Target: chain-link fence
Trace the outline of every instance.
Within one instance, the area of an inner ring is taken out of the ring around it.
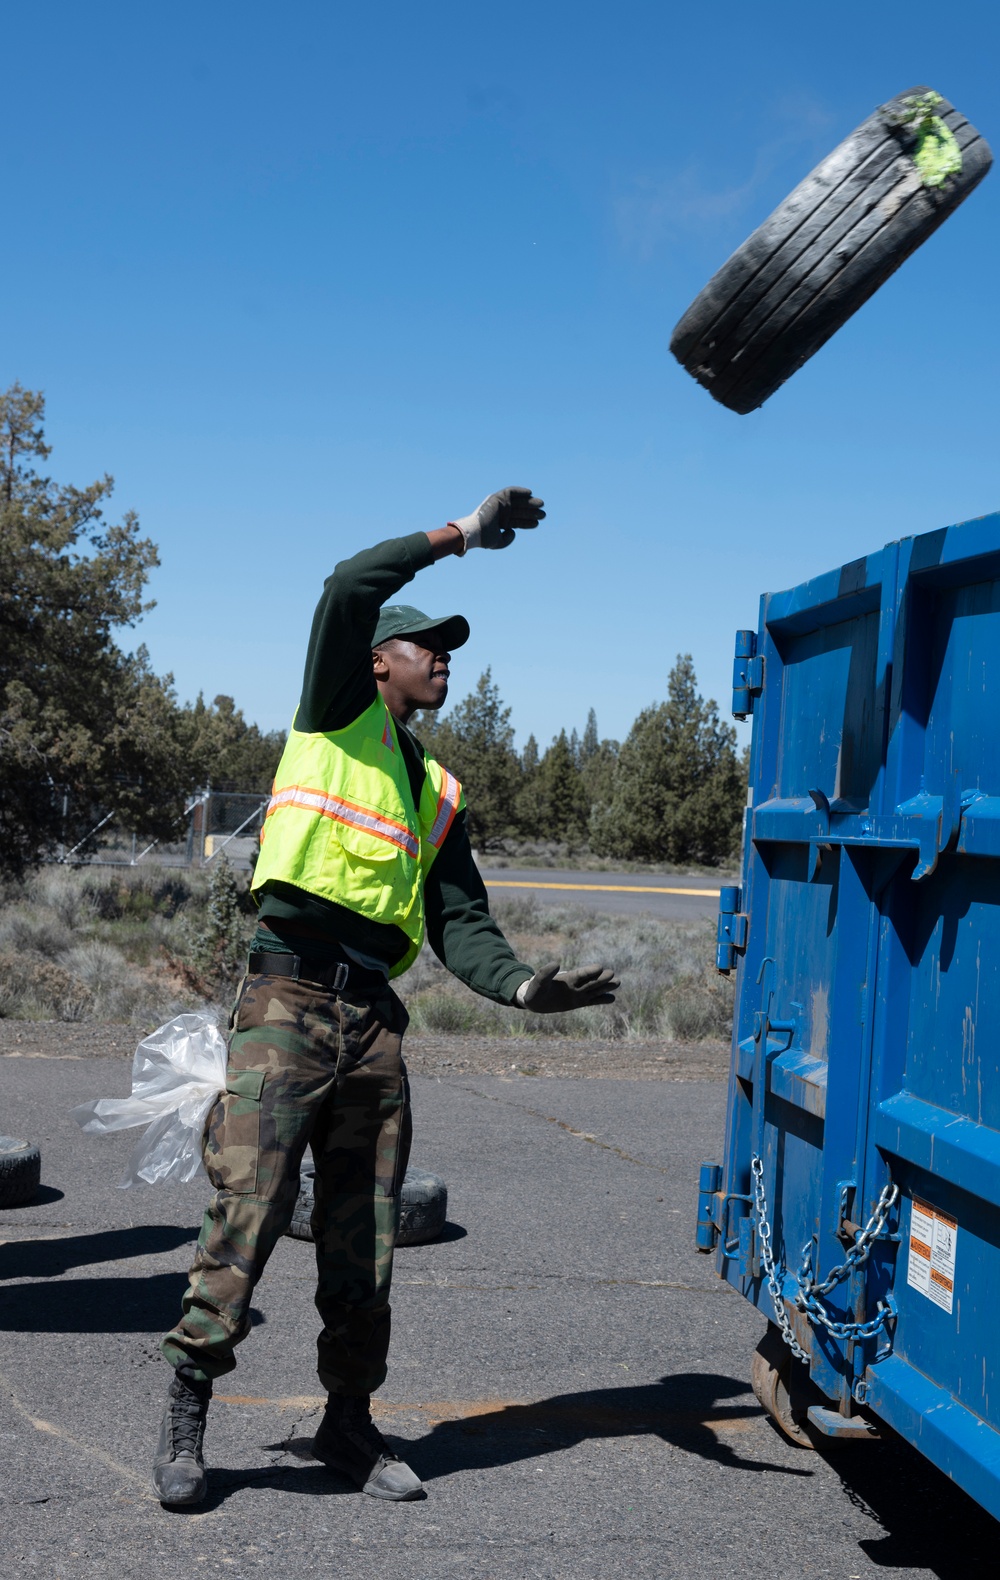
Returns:
[[[193,795],[178,826],[178,838],[172,841],[151,840],[123,826],[113,812],[97,823],[78,844],[49,859],[63,864],[136,866],[146,861],[168,866],[209,867],[222,852],[234,869],[251,870],[259,845],[259,836],[270,797],[256,792],[219,791],[209,789]]]

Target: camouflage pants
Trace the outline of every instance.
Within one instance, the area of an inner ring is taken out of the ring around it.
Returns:
[[[311,1143],[316,1167],[313,1227],[318,1271],[316,1302],[323,1324],[318,1343],[318,1373],[327,1391],[367,1395],[384,1381],[390,1330],[389,1288],[399,1215],[399,1191],[408,1160],[411,1132],[408,1086],[400,1049],[407,1013],[390,988],[374,1000],[271,974],[246,977],[233,1013],[226,1090],[208,1116],[204,1160],[215,1192],[206,1213],[178,1325],[163,1339],[162,1352],[174,1367],[188,1361],[203,1379],[215,1379],[234,1368],[233,1348],[248,1334],[251,1296],[275,1245],[289,1225],[298,1195],[300,1165],[306,1145]]]

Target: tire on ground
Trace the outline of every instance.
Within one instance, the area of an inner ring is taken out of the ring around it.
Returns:
[[[823,1397],[810,1379],[807,1367],[797,1360],[775,1324],[770,1322],[756,1349],[751,1364],[751,1385],[758,1402],[774,1424],[795,1446],[808,1450],[816,1449],[815,1439],[807,1420],[809,1403],[824,1401]]]
[[[448,1195],[446,1184],[440,1177],[421,1169],[411,1167],[406,1170],[401,1191],[401,1214],[397,1245],[402,1246],[426,1243],[436,1239],[444,1229],[447,1216]],[[288,1235],[305,1240],[312,1240],[311,1217],[313,1206],[313,1171],[303,1170],[299,1194]]]
[[[38,1147],[28,1142],[5,1136],[0,1136],[0,1208],[22,1205],[31,1201],[37,1193],[40,1181],[40,1153]]]
[[[927,185],[915,160],[920,134],[916,123],[903,121],[913,102],[930,91],[917,86],[880,107],[815,169],[725,263],[686,311],[673,332],[670,348],[677,360],[721,404],[742,415],[756,408],[805,363],[954,210],[989,171],[993,158],[988,144],[964,116],[943,99],[932,109],[953,135],[961,154],[961,168],[937,185]]]

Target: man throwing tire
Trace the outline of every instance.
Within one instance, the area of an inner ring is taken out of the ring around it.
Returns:
[[[234,1368],[234,1347],[249,1333],[251,1294],[296,1205],[302,1154],[310,1143],[315,1163],[314,1235],[318,1270],[318,1373],[330,1399],[314,1443],[316,1456],[375,1497],[402,1501],[422,1494],[419,1478],[388,1447],[370,1418],[370,1395],[386,1378],[393,1253],[411,1134],[407,1080],[400,1047],[407,1014],[389,984],[415,960],[425,936],[444,965],[473,990],[495,1001],[543,1013],[612,1002],[618,982],[607,967],[538,971],[519,961],[489,913],[487,894],[471,853],[461,786],[449,770],[431,758],[405,726],[416,709],[440,709],[447,697],[450,653],[470,636],[464,616],[430,617],[411,606],[386,604],[416,574],[447,555],[507,547],[545,517],[541,502],[526,489],[511,487],[490,495],[475,511],[438,530],[388,540],[339,564],[327,582],[314,617],[300,702],[275,780],[252,885],[261,916],[232,1018],[226,1089],[208,1117],[204,1161],[215,1192],[206,1213],[179,1321],[161,1347],[174,1370],[154,1464],[154,1487],[162,1502],[171,1506],[198,1503],[207,1490],[202,1441],[213,1381]]]

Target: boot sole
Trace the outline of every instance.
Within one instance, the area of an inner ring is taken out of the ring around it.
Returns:
[[[357,1488],[365,1494],[388,1501],[413,1501],[426,1495],[422,1484],[412,1490],[400,1493],[393,1492],[379,1487],[372,1481],[360,1481],[352,1471],[347,1462],[338,1458],[336,1454],[325,1450],[314,1443],[313,1455],[330,1470],[348,1480]]]
[[[169,1508],[181,1508],[196,1505],[204,1501],[207,1491],[207,1478],[203,1478],[201,1484],[197,1487],[188,1496],[174,1497],[169,1496],[158,1486],[155,1476],[152,1483],[154,1492],[163,1506]]]
[[[162,1506],[170,1509],[196,1506],[205,1500],[207,1489],[202,1487],[195,1495],[181,1498],[168,1497],[154,1487],[154,1491]]]
[[[407,1492],[397,1493],[381,1488],[371,1482],[363,1484],[361,1489],[363,1493],[387,1501],[413,1501],[424,1498],[426,1494],[422,1485]]]

